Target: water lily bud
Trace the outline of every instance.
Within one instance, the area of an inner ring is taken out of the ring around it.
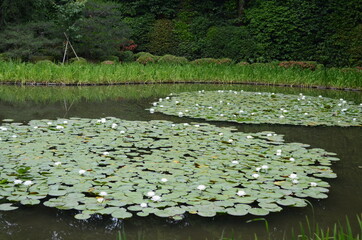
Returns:
[[[245,196],[246,194],[247,193],[243,190],[239,190],[237,193],[238,196]]]
[[[151,197],[155,196],[155,192],[151,191],[149,191],[148,193],[147,191],[147,196],[150,197]]]
[[[161,178],[161,182],[165,182],[164,183],[168,181],[168,179],[166,178]]]
[[[29,186],[33,184],[33,182],[29,180],[27,182],[26,180],[23,184],[26,186]]]
[[[316,187],[317,185],[317,183],[313,182],[312,182],[309,184],[313,187]]]
[[[20,180],[16,179],[18,180],[14,180],[14,184],[16,184],[17,185],[22,183],[24,181]]]
[[[298,178],[297,174],[296,174],[293,173],[289,175],[289,178],[294,179]]]
[[[157,195],[153,196],[151,199],[154,201],[161,201],[161,197]]]

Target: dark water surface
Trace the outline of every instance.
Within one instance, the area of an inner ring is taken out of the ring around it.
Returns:
[[[276,92],[311,95],[316,96],[321,95],[334,98],[352,100],[358,104],[362,102],[362,93],[326,90],[236,85],[126,85],[107,87],[28,87],[0,86],[0,124],[3,119],[13,119],[17,122],[26,122],[33,119],[50,119],[76,117],[97,118],[111,116],[129,120],[141,120],[146,121],[159,119],[177,122],[205,122],[199,120],[167,116],[159,113],[151,114],[144,109],[150,108],[152,102],[171,93],[186,91],[228,89],[239,90]],[[266,239],[265,226],[264,221],[246,222],[256,218],[250,215],[242,217],[222,216],[211,218],[204,218],[193,215],[187,215],[184,220],[177,222],[153,216],[143,218],[137,217],[121,221],[107,216],[95,216],[88,221],[74,220],[75,211],[62,211],[41,206],[31,206],[8,212],[0,212],[0,240],[49,239],[59,240],[72,239],[116,239],[118,231],[124,231],[128,240],[139,239],[158,239],[163,240],[174,239],[209,240],[232,236],[236,239],[254,239],[254,233],[258,233],[259,239]],[[299,222],[304,222],[307,215],[311,223],[315,221],[322,227],[331,227],[338,221],[343,222],[347,215],[351,221],[351,226],[357,230],[356,215],[362,213],[362,127],[345,128],[337,127],[313,127],[270,125],[251,125],[217,122],[208,122],[220,126],[232,126],[243,132],[256,132],[268,130],[285,135],[285,142],[299,142],[306,143],[315,148],[322,148],[328,151],[337,153],[341,161],[336,162],[332,167],[338,178],[328,180],[331,186],[328,198],[323,200],[311,200],[311,206],[303,208],[286,208],[278,213],[273,213],[265,217],[268,222],[272,239],[280,239],[291,232],[291,228],[300,229]]]

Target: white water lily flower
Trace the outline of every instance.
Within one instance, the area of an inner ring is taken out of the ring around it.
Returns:
[[[85,174],[86,171],[82,169],[81,171],[80,169],[78,173],[81,175]]]
[[[168,181],[168,179],[166,178],[161,178],[161,182],[165,182],[164,183]]]
[[[157,102],[153,102],[153,106],[157,106]]]
[[[148,110],[151,112],[149,113],[154,113],[156,111],[152,108]]]
[[[5,131],[7,131],[7,128],[5,127],[0,126],[0,130]]]
[[[239,190],[236,194],[239,196],[245,196],[246,194],[247,193],[243,190]]]
[[[63,124],[68,124],[68,122],[69,121],[65,120],[64,119]]]
[[[196,124],[197,125],[193,125],[196,127],[200,127],[200,125]]]
[[[185,111],[186,113],[190,111],[186,109]]]
[[[121,132],[120,130],[120,134],[124,134],[126,132],[122,130]]]
[[[309,184],[313,187],[316,187],[318,184],[316,182],[312,182]]]
[[[24,181],[20,180],[16,179],[15,181],[14,179],[14,184],[16,184],[17,185],[22,183]]]
[[[38,129],[38,126],[35,126],[32,128],[37,129]]]
[[[183,112],[178,112],[178,116],[181,117],[183,116]]]
[[[344,112],[348,110],[349,109],[343,109],[340,111]]]
[[[252,139],[254,137],[249,135],[245,138],[250,139]]]
[[[175,101],[175,104],[179,104],[180,102],[179,101]]]
[[[356,118],[351,119],[354,121],[356,121]]]
[[[165,106],[161,105],[158,107],[162,108]]]
[[[55,127],[57,128],[55,129],[64,129],[64,127],[59,125]]]
[[[229,139],[228,142],[231,143],[233,142],[233,139]]]
[[[289,160],[293,162],[295,161],[295,160],[292,156]]]
[[[59,160],[58,162],[55,162],[54,165],[56,166],[60,166],[62,164]]]
[[[263,165],[260,167],[264,170],[267,170],[269,167],[267,165]]]
[[[198,185],[197,189],[202,191],[206,189],[206,186],[204,185]]]
[[[285,113],[289,112],[287,110],[283,110],[284,114]]]
[[[317,96],[320,98],[322,98],[322,95]]]
[[[141,202],[140,207],[145,208],[149,207],[148,206],[147,203],[142,203]]]
[[[231,164],[239,164],[239,161],[235,160],[231,162],[233,163]]]
[[[14,138],[17,138],[17,135],[13,135],[10,137]]]
[[[214,107],[210,106],[209,105],[208,109],[212,109]]]
[[[47,122],[47,125],[51,125],[53,123],[51,122]]]
[[[222,134],[224,133],[219,133],[220,136],[224,135]]]
[[[252,177],[257,178],[261,175],[254,173],[256,174],[252,174]]]
[[[262,169],[259,167],[257,167],[256,170],[258,172]]]
[[[105,118],[101,118],[100,120],[103,124],[104,122],[105,124],[106,120]]]
[[[113,128],[117,128],[115,127],[119,126],[115,123],[113,123],[111,127]]]
[[[107,156],[108,154],[109,156],[109,152],[103,152],[103,155]]]
[[[295,184],[296,184],[300,182],[296,179],[293,179],[292,183]]]
[[[27,182],[26,180],[23,184],[26,186],[29,186],[33,184],[33,182],[29,180]]]
[[[155,196],[155,192],[151,191],[149,191],[149,193],[148,191],[146,195],[149,197],[151,197]]]
[[[225,116],[223,115],[225,114],[220,114],[221,117]]]
[[[167,100],[168,100],[171,98],[169,97],[164,98]]]
[[[161,201],[161,197],[157,195],[153,196],[151,199],[154,201]]]
[[[293,179],[297,179],[298,178],[297,174],[292,173],[292,174],[289,175],[289,178]]]
[[[163,99],[161,98],[159,98],[159,102],[162,102]]]
[[[268,133],[267,136],[270,137],[273,135],[270,133]]]
[[[107,192],[103,191],[99,193],[99,196],[107,196]]]
[[[284,115],[280,115],[279,118],[281,118],[281,119],[286,117],[282,116]]]
[[[339,102],[338,106],[342,106],[341,102],[340,104]]]
[[[101,197],[99,198],[97,198],[97,202],[100,203],[104,202],[105,199]]]
[[[244,111],[242,110],[239,111],[240,113],[244,113]]]
[[[171,124],[171,127],[175,127],[177,125],[175,124]]]

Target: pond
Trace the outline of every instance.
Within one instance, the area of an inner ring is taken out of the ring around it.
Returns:
[[[200,119],[182,118],[156,113],[152,114],[144,109],[150,108],[151,103],[172,93],[205,90],[238,90],[310,95],[315,96],[321,95],[337,99],[343,98],[358,103],[362,102],[362,92],[355,92],[258,86],[236,85],[175,85],[167,84],[165,85],[136,85],[89,87],[32,87],[0,86],[0,121],[7,119],[12,119],[16,122],[26,123],[35,119],[51,119],[76,117],[98,119],[104,117],[115,117],[126,120],[133,121],[167,120],[177,123],[207,122]],[[109,216],[95,216],[87,220],[78,220],[73,218],[77,211],[63,211],[43,206],[32,206],[6,212],[0,212],[0,239],[116,239],[118,231],[123,230],[129,239],[218,239],[222,236],[249,239],[257,232],[261,239],[266,236],[264,221],[246,222],[258,217],[250,215],[235,217],[224,215],[208,218],[190,214],[180,221],[176,221],[151,215],[147,217],[134,217],[124,220],[113,219]],[[335,223],[344,220],[347,215],[350,219],[352,227],[356,227],[356,215],[362,213],[362,187],[361,182],[362,160],[359,152],[362,146],[362,127],[311,127],[283,125],[272,125],[264,124],[258,125],[221,122],[208,122],[219,127],[232,127],[242,132],[253,133],[264,131],[271,131],[284,135],[285,142],[297,142],[309,144],[314,148],[322,148],[329,152],[335,152],[341,160],[333,163],[332,168],[338,177],[334,179],[327,179],[331,186],[327,199],[317,200],[310,199],[311,206],[300,208],[286,208],[279,212],[270,214],[264,217],[269,222],[270,234],[273,239],[280,239],[285,234],[289,234],[291,228],[299,229],[299,222],[303,222],[307,215],[310,221],[315,221],[322,227],[330,227]]]

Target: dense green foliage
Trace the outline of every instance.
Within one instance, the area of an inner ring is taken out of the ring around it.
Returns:
[[[70,1],[58,0],[36,0],[32,1],[4,0],[0,4],[0,23],[1,39],[7,39],[8,43],[0,45],[0,52],[4,52],[10,56],[27,60],[33,55],[51,55],[57,60],[61,60],[61,53],[64,47],[58,36],[64,41],[63,32],[67,32],[79,55],[94,60],[103,60],[115,55],[122,58],[122,49],[116,48],[127,40],[133,40],[138,47],[131,50],[136,53],[143,51],[158,55],[172,54],[193,60],[197,58],[230,58],[235,61],[265,62],[293,60],[298,61],[314,61],[329,66],[362,66],[362,5],[359,0],[287,0],[283,1],[277,0],[151,0],[74,0]],[[55,24],[50,30],[58,33],[47,39],[57,45],[41,42],[40,36],[27,24],[43,26],[49,21]],[[29,46],[30,51],[12,42],[21,42],[29,45],[29,41],[36,42],[37,46]],[[22,29],[30,27],[25,31],[14,31],[14,29]]]

